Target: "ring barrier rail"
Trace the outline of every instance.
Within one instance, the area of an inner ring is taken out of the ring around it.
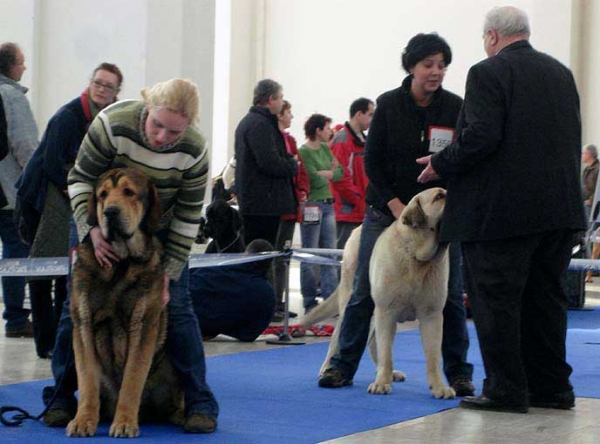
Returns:
[[[10,277],[21,276],[60,276],[68,274],[68,257],[55,257],[48,258],[0,259],[0,276]],[[189,260],[189,268],[198,268],[233,265],[240,264],[286,256],[290,254],[285,252],[266,252],[257,254],[237,253],[207,254],[191,254]],[[291,258],[300,262],[324,265],[341,266],[341,261],[327,256],[341,256],[344,250],[326,249],[292,249]],[[568,269],[574,271],[600,271],[600,260],[573,258],[570,263]]]

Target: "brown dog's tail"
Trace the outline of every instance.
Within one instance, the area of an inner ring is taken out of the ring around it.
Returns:
[[[302,327],[307,328],[320,322],[326,319],[331,318],[339,314],[338,299],[339,289],[339,285],[334,292],[325,300],[300,319],[298,322]]]

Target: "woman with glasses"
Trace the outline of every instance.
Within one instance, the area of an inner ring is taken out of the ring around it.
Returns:
[[[116,101],[123,79],[120,69],[114,64],[102,63],[94,71],[89,85],[82,94],[59,109],[49,122],[41,142],[17,183],[17,198],[20,208],[17,222],[21,236],[31,245],[30,258],[50,257],[67,257],[69,252],[69,223],[72,213],[67,192],[67,173],[74,163],[78,150],[90,124],[99,111]],[[29,277],[29,283],[34,335],[37,355],[42,358],[50,358],[54,345],[57,324],[67,292],[65,276],[57,277]],[[52,300],[52,285],[54,281],[54,307]]]

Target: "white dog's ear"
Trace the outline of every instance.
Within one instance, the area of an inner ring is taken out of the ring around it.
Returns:
[[[415,197],[403,211],[401,215],[402,224],[411,226],[413,228],[417,228],[423,226],[427,224],[427,217],[424,212],[421,206],[419,198]]]

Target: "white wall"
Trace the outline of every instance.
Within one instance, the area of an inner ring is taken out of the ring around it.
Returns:
[[[21,83],[31,87],[30,99],[41,134],[49,119],[59,107],[80,94],[87,86],[93,69],[103,61],[114,63],[123,71],[124,83],[120,98],[140,98],[140,90],[157,82],[175,77],[189,78],[199,86],[201,97],[200,128],[210,144],[212,137],[214,62],[214,32],[215,0],[104,0],[100,2],[93,0],[0,0],[0,42],[15,41],[23,48],[28,68]]]
[[[54,111],[85,89],[93,68],[102,61],[111,61],[121,67],[126,79],[120,98],[138,98],[140,89],[157,81],[176,76],[188,77],[198,84],[201,92],[201,129],[211,145],[216,140],[211,159],[213,174],[221,170],[232,153],[235,127],[251,105],[253,87],[260,78],[271,77],[283,84],[286,97],[292,102],[295,119],[291,132],[303,142],[302,124],[307,116],[316,111],[330,115],[336,123],[346,120],[350,102],[361,95],[374,99],[383,91],[396,87],[405,75],[400,66],[400,53],[410,37],[419,32],[438,31],[453,48],[454,59],[448,71],[444,86],[462,96],[468,68],[484,57],[481,38],[483,17],[486,11],[498,3],[494,0],[368,0],[217,0],[169,0],[0,0],[0,42],[15,41],[23,48],[28,68],[21,83],[31,87],[29,97],[42,132]],[[597,49],[600,44],[600,0],[510,0],[529,14],[533,32],[531,40],[535,47],[556,57],[574,69],[581,93],[585,141],[600,143],[600,126],[596,123],[600,114],[600,59]],[[215,20],[219,8],[218,30]]]
[[[425,2],[377,0],[266,0],[264,74],[283,83],[285,97],[292,102],[295,118],[291,130],[300,142],[304,140],[302,127],[305,120],[312,112],[320,112],[333,118],[335,123],[346,120],[350,103],[356,98],[364,96],[374,99],[384,91],[397,87],[405,75],[400,63],[401,51],[412,36],[420,32],[437,32],[448,41],[453,51],[453,60],[446,75],[444,87],[462,96],[468,67],[485,57],[482,45],[483,19],[486,12],[498,3],[494,0],[429,0]],[[512,4],[523,9],[529,14],[532,28],[531,42],[536,48],[549,53],[565,63],[570,63],[570,34],[571,0],[512,0]]]

